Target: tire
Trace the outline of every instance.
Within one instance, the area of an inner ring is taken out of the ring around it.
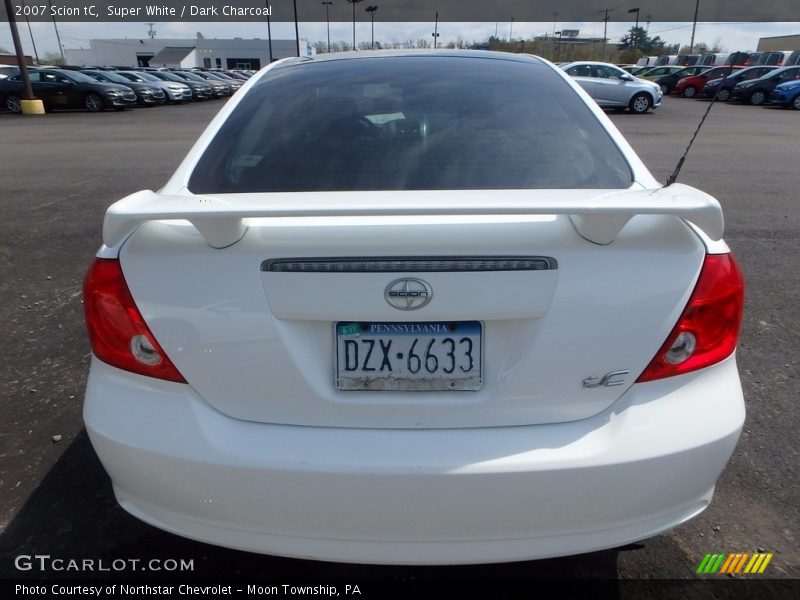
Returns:
[[[652,104],[652,99],[648,94],[641,92],[633,96],[629,103],[629,107],[630,111],[636,114],[644,114],[649,110]]]
[[[795,110],[800,110],[800,94],[799,94],[794,97],[794,98],[791,105]]]
[[[748,99],[748,103],[752,105],[763,105],[766,99],[766,93],[762,91],[755,91],[749,95]]]
[[[731,95],[731,91],[726,88],[721,88],[717,93],[717,97],[716,95],[717,100],[722,102],[726,102],[730,99]]]
[[[102,112],[105,108],[102,97],[98,94],[94,93],[90,93],[85,96],[84,103],[85,106],[89,112]]]
[[[697,91],[695,87],[693,86],[687,86],[683,91],[683,96],[686,98],[692,98],[696,96]]]
[[[22,112],[21,101],[21,97],[16,94],[10,94],[6,96],[5,101],[6,108],[12,113],[21,114]]]
[[[666,84],[662,84],[660,85],[663,95],[665,96],[669,95],[672,91],[672,90],[670,86]]]

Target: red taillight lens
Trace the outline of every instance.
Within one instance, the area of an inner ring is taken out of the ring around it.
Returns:
[[[680,318],[664,344],[638,379],[639,383],[681,374],[703,368],[721,361],[731,355],[736,347],[742,318],[744,297],[744,281],[738,266],[732,254],[707,255],[694,291]]]
[[[84,308],[89,337],[94,354],[101,360],[120,369],[175,382],[187,383],[171,362],[150,331],[134,302],[126,283],[119,261],[96,258],[84,280]]]

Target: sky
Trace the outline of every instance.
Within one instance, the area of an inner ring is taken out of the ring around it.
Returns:
[[[759,37],[800,34],[800,22],[784,23],[697,23],[695,43],[704,42],[710,45],[717,39],[721,39],[725,50],[755,51]],[[554,22],[536,23],[514,22],[505,22],[493,23],[444,22],[438,24],[439,43],[443,45],[456,39],[459,35],[467,41],[482,41],[497,32],[500,38],[529,38],[546,33],[552,35]],[[266,27],[264,23],[235,23],[167,22],[155,24],[156,38],[194,38],[199,31],[207,38],[266,38]],[[141,23],[60,23],[58,27],[63,46],[69,49],[88,48],[90,38],[147,38],[148,24]],[[401,41],[420,38],[431,39],[434,23],[375,22],[375,41]],[[692,23],[655,22],[648,25],[650,35],[658,35],[669,43],[690,44]],[[52,22],[30,23],[38,55],[59,51]],[[557,22],[554,30],[579,29],[581,37],[603,37],[603,22],[564,23]],[[313,42],[326,40],[326,24],[322,22],[299,23],[300,37]],[[352,22],[331,22],[331,42],[352,40]],[[273,22],[272,33],[274,39],[294,39],[294,24]],[[608,37],[612,42],[618,40],[634,23],[608,22]],[[23,20],[18,23],[22,43],[26,54],[34,55],[27,23]],[[9,29],[4,23],[0,23],[0,46],[13,52],[13,44]],[[370,22],[356,22],[357,42],[370,40]]]

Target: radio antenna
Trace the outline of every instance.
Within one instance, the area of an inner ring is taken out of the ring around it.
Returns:
[[[718,87],[702,118],[697,127],[683,154],[679,160],[674,171],[667,180],[665,187],[672,185],[676,180],[690,150],[712,107],[717,100],[718,93],[722,87],[722,82]],[[733,65],[728,75],[723,76],[723,83],[726,78],[733,73]]]

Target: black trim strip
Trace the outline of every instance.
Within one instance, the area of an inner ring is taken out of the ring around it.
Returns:
[[[402,273],[447,272],[516,271],[531,271],[554,270],[558,268],[556,258],[540,256],[490,256],[424,257],[306,257],[273,259],[263,260],[260,271],[269,272],[300,273]]]

